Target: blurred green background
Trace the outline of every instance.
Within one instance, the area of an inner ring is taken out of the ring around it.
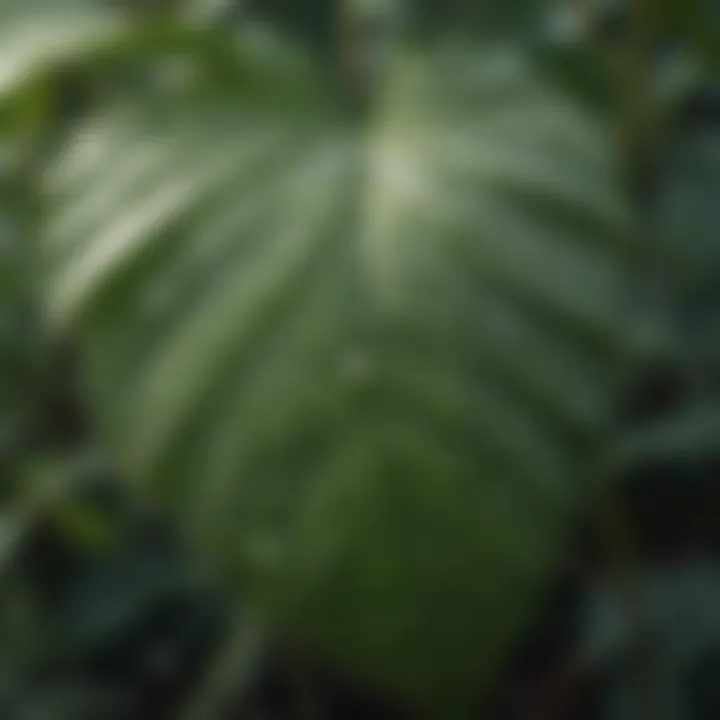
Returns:
[[[558,0],[343,3],[338,0],[3,0],[0,17],[0,719],[26,720],[483,718],[489,720],[707,720],[720,719],[720,213],[720,7],[711,0]]]

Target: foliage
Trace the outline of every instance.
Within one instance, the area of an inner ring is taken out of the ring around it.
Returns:
[[[491,692],[533,620],[569,547],[575,524],[594,504],[614,501],[597,490],[611,479],[627,481],[619,492],[636,493],[635,473],[660,464],[687,476],[696,462],[712,462],[720,435],[717,379],[718,256],[711,231],[719,166],[715,127],[678,125],[645,140],[637,159],[612,142],[612,122],[632,122],[598,80],[586,36],[548,38],[548,5],[536,1],[512,15],[505,4],[420,4],[419,22],[388,25],[362,10],[347,19],[331,5],[265,4],[261,14],[295,33],[299,43],[252,24],[239,12],[198,13],[199,4],[168,3],[152,8],[116,8],[87,0],[7,2],[0,11],[2,139],[16,155],[3,186],[2,348],[0,441],[4,476],[0,568],[6,567],[6,619],[27,593],[41,602],[21,626],[46,632],[41,651],[18,661],[38,640],[23,634],[8,644],[7,676],[19,689],[44,681],[54,715],[68,718],[137,716],[148,696],[121,701],[128,688],[91,675],[87,660],[163,606],[178,601],[187,620],[198,606],[211,608],[199,631],[201,656],[227,618],[189,560],[197,552],[243,601],[259,606],[276,634],[433,717],[465,716]],[[613,432],[631,372],[642,382],[660,364],[668,370],[678,400]],[[698,63],[711,67],[713,30],[661,6],[659,29]],[[614,169],[644,162],[651,146],[651,202],[639,208],[640,232],[630,233],[629,198],[613,177]],[[51,544],[70,544],[83,569],[44,557],[39,565],[64,567],[56,586],[39,583],[25,554],[50,525]],[[162,508],[194,554],[166,549],[155,533],[136,543],[137,518],[148,505]],[[90,486],[124,486],[130,495],[107,506],[87,498],[81,458],[110,458],[110,472],[93,470]],[[673,684],[701,675],[698,656],[714,648],[695,646],[673,665]],[[60,658],[79,657],[77,674],[38,681]],[[661,82],[647,96],[659,116],[677,117]],[[640,320],[649,318],[661,331],[657,355],[649,358]],[[21,693],[7,700],[18,719],[44,714]],[[634,14],[620,20],[632,44]],[[197,642],[175,628],[186,648]]]
[[[315,89],[295,56],[257,56],[240,48],[237,80],[208,94],[202,86],[112,103],[77,132],[48,177],[49,202],[56,208],[45,237],[51,313],[82,327],[98,412],[131,476],[147,479],[199,540],[234,571],[280,622],[377,682],[386,683],[426,707],[464,709],[526,619],[528,606],[555,559],[574,499],[587,493],[575,476],[593,474],[595,427],[602,424],[617,331],[621,273],[615,264],[622,214],[612,192],[603,135],[529,69],[512,47],[469,53],[456,49],[399,60],[365,129],[357,129]],[[471,662],[467,642],[486,648]],[[573,217],[563,217],[563,202],[573,205]]]

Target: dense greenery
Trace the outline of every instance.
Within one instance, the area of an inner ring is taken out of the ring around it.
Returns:
[[[0,715],[14,720],[216,716],[369,717],[387,704],[434,718],[498,717],[702,719],[716,717],[720,611],[716,470],[720,443],[720,250],[715,223],[720,192],[720,100],[715,79],[720,18],[699,2],[560,3],[366,2],[99,2],[95,0],[7,0],[0,9],[0,460]]]

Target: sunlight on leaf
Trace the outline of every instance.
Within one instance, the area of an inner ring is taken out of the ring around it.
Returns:
[[[392,70],[367,125],[349,120],[304,67],[246,53],[237,85],[166,112],[152,96],[130,107],[115,104],[81,127],[47,175],[46,196],[52,206],[45,247],[49,310],[54,320],[82,328],[98,415],[125,467],[144,490],[173,509],[190,535],[231,575],[239,568],[248,590],[281,626],[375,682],[440,712],[467,706],[490,681],[526,621],[562,548],[570,514],[587,491],[588,463],[610,400],[623,292],[619,241],[625,213],[613,190],[606,132],[544,81],[517,54],[456,48],[409,54]]]

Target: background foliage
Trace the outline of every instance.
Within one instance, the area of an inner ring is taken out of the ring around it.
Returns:
[[[711,3],[590,3],[575,10],[560,3],[418,3],[413,14],[383,13],[369,34],[344,39],[351,66],[337,59],[338,10],[332,2],[126,3],[111,16],[102,2],[6,2],[0,12],[2,222],[0,226],[0,608],[0,716],[15,719],[185,717],[402,717],[406,708],[429,714],[510,718],[715,718],[719,648],[718,515],[720,249],[716,228],[720,178],[717,14]],[[373,63],[380,64],[401,26],[418,40],[410,69],[394,75],[373,121],[352,120]],[[336,356],[348,358],[349,392],[328,382]],[[614,197],[611,163],[621,165],[626,198]],[[383,372],[374,370],[357,346],[383,354]],[[622,228],[632,204],[630,241]]]

